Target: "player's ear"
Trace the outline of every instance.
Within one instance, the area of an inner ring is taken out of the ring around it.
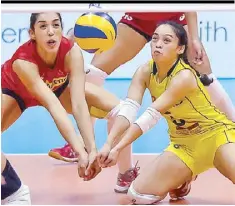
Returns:
[[[185,45],[181,45],[183,46],[178,46],[177,51],[178,55],[180,55],[184,53],[185,49]]]
[[[29,31],[29,35],[32,40],[36,40],[35,32],[31,29]]]

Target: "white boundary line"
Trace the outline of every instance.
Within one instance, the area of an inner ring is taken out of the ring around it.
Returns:
[[[136,11],[137,12],[155,12],[160,11],[164,12],[165,11],[169,12],[182,11],[225,11],[223,10],[231,11],[235,11],[235,4],[178,4],[101,4],[101,8],[94,8],[96,7],[89,8],[89,4],[61,4],[56,4],[1,4],[1,11],[4,12],[31,12],[29,13],[36,12],[46,12],[50,11],[65,12],[76,12],[97,11],[114,12],[112,11],[121,12],[127,11],[132,12]]]

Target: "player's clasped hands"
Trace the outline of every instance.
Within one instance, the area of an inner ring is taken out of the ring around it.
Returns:
[[[104,145],[98,154],[96,151],[91,151],[89,154],[85,152],[83,154],[79,154],[78,161],[78,173],[80,178],[83,178],[84,181],[88,181],[94,178],[101,172],[101,168],[104,168],[113,166],[117,164],[118,157],[119,155],[119,151],[118,151],[114,148],[112,149],[110,145],[106,144],[104,144]]]
[[[100,151],[98,155],[98,159],[97,157],[100,166],[103,168],[110,167],[116,165],[118,159],[119,153],[115,148],[111,149],[111,146],[107,144],[104,144],[103,148]]]
[[[91,151],[89,154],[85,152],[84,153],[79,155],[78,160],[78,171],[79,177],[83,178],[84,181],[88,181],[94,178],[101,172],[101,168],[98,163],[97,158],[97,152],[95,151]]]

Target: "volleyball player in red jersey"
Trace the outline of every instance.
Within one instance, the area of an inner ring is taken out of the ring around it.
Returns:
[[[72,44],[69,40],[62,36],[62,21],[60,13],[32,13],[30,20],[30,40],[18,48],[10,60],[6,61],[2,66],[1,71],[2,102],[1,107],[2,114],[1,118],[2,122],[2,132],[15,122],[28,107],[39,105],[44,106],[52,116],[59,130],[64,138],[72,147],[74,152],[79,153],[78,168],[79,176],[87,180],[94,178],[101,170],[95,159],[97,154],[92,126],[89,112],[85,97],[85,76],[82,53],[77,45]],[[6,157],[2,153],[1,169],[1,181],[1,198],[3,204],[31,204],[29,188],[23,184]],[[86,151],[77,134],[71,120],[68,117],[67,112],[73,114],[85,144],[87,151]]]
[[[183,25],[188,34],[189,43],[188,54],[188,59],[191,64],[199,73],[209,75],[205,77],[208,91],[214,104],[231,119],[235,122],[235,110],[229,97],[213,74],[210,65],[208,57],[198,36],[197,13],[193,12],[186,13],[182,12],[126,12],[117,26],[117,37],[114,46],[109,50],[97,55],[95,55],[90,65],[87,66],[87,71],[86,80],[100,86],[102,86],[106,77],[123,64],[133,59],[151,39],[154,31],[158,23],[162,21],[171,20]],[[129,146],[122,151],[121,159],[124,161],[118,163],[120,174],[119,172],[117,183],[115,189],[116,192],[127,192],[129,186],[138,174],[138,167],[132,167],[131,154],[131,147]],[[76,159],[76,155],[70,152],[71,148],[69,144],[67,144],[61,148],[52,149],[51,152],[55,153],[63,159],[69,159],[73,160]],[[190,186],[187,182],[180,190],[175,191],[171,196],[185,196],[190,190]],[[108,153],[110,146],[106,143],[100,152]],[[135,101],[133,106],[138,110],[139,106]],[[73,42],[73,32],[70,37]],[[133,104],[127,101],[127,104]]]

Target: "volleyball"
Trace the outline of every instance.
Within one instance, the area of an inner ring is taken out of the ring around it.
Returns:
[[[117,27],[115,22],[112,17],[108,14],[103,12],[87,12],[89,13],[85,13],[78,18],[75,24],[74,31],[75,42],[80,46],[80,48],[90,53],[100,53],[109,49],[112,47],[115,41],[117,32]]]

